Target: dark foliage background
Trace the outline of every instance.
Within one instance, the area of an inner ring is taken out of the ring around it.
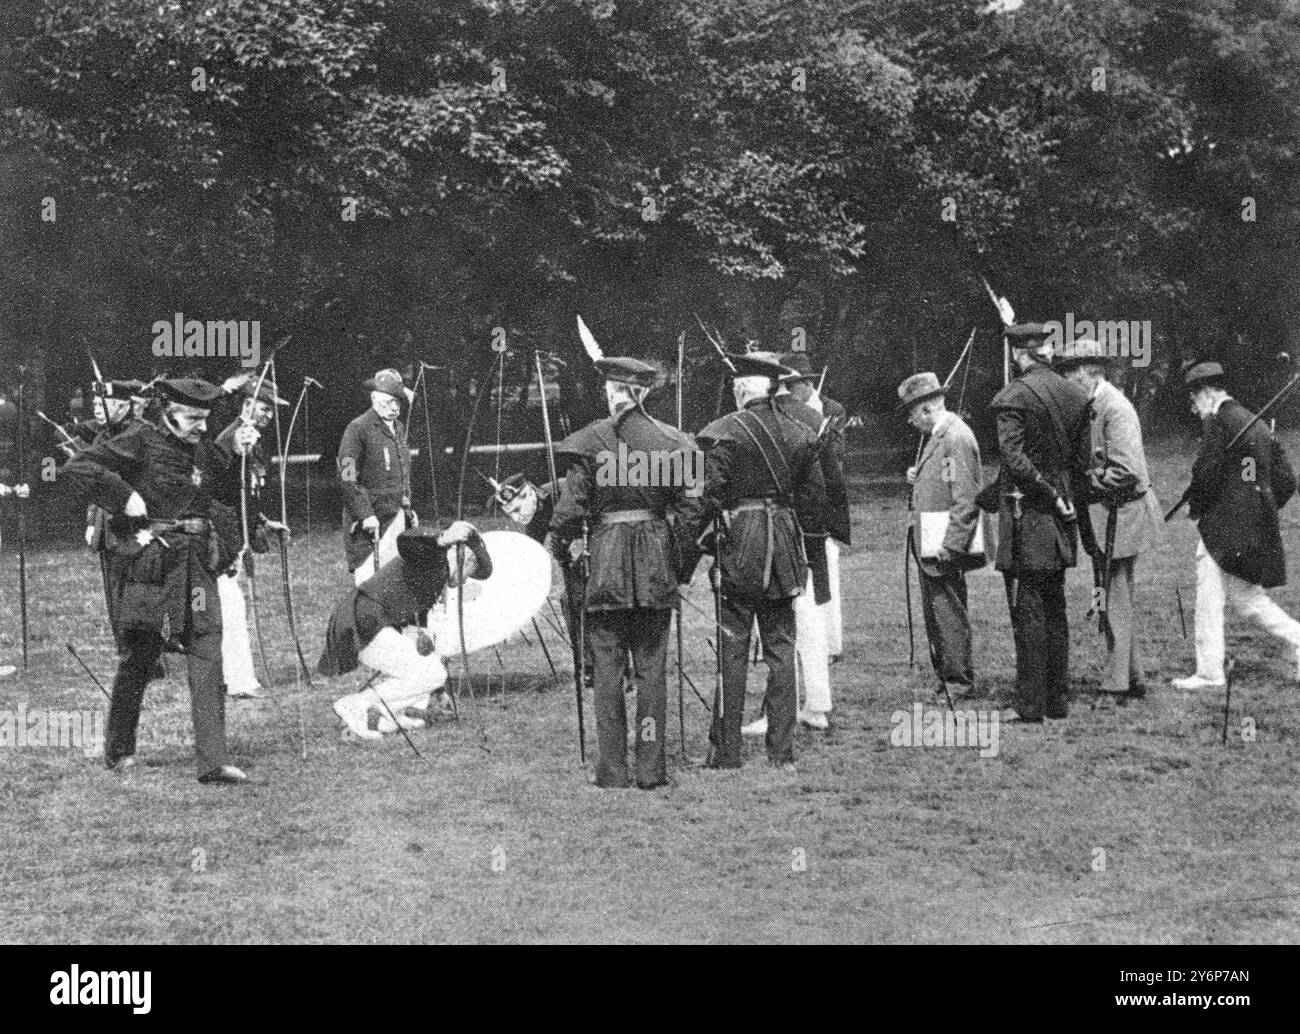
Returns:
[[[150,324],[179,310],[196,319],[260,319],[264,344],[294,334],[278,365],[286,392],[310,372],[330,389],[316,401],[311,448],[332,455],[341,426],[366,403],[359,381],[381,366],[427,362],[436,449],[463,442],[473,398],[490,380],[492,330],[506,331],[505,389],[512,400],[526,394],[534,347],[556,354],[562,417],[576,425],[594,415],[599,398],[573,328],[580,311],[608,348],[674,364],[677,336],[687,330],[686,422],[696,429],[714,413],[721,374],[692,314],[720,327],[733,348],[750,339],[783,349],[801,332],[817,363],[829,365],[827,392],[864,417],[874,441],[907,435],[891,414],[895,384],[918,367],[947,371],[973,325],[981,331],[964,404],[981,424],[984,404],[1002,381],[997,317],[977,278],[983,270],[1025,319],[1088,315],[1153,321],[1154,362],[1119,372],[1152,428],[1164,418],[1188,419],[1168,372],[1194,353],[1230,359],[1242,397],[1257,404],[1277,381],[1276,352],[1298,352],[1300,7],[1295,0],[1029,0],[1011,13],[971,0],[438,0],[9,0],[0,11],[0,241],[0,390],[11,397],[21,363],[31,400],[64,416],[93,351],[110,377],[153,373]],[[536,407],[503,406],[505,437],[539,438]],[[494,399],[473,436],[490,442],[497,431]],[[41,219],[43,198],[56,199],[57,221]],[[345,197],[356,199],[356,221],[343,219]],[[671,390],[657,404],[671,419]]]

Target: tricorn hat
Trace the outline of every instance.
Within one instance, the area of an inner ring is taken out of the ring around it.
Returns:
[[[946,388],[940,382],[935,373],[927,371],[908,376],[899,386],[898,393],[900,401],[897,406],[897,412],[906,412],[917,403],[946,394]]]
[[[389,395],[400,400],[404,399],[404,381],[399,371],[389,368],[377,372],[374,376],[363,383],[363,387],[373,391],[378,391]]]
[[[1081,338],[1065,344],[1063,354],[1056,358],[1054,365],[1062,369],[1070,369],[1087,364],[1109,364],[1113,358],[1101,342],[1088,338]]]
[[[1220,362],[1208,360],[1201,361],[1192,360],[1184,364],[1183,369],[1184,385],[1189,391],[1193,391],[1205,381],[1214,380],[1222,380],[1225,376],[1225,372]]]
[[[167,401],[206,410],[211,408],[213,402],[223,395],[221,388],[206,381],[196,378],[159,379],[155,386],[157,394]]]

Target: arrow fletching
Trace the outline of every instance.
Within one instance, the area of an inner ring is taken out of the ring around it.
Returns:
[[[584,348],[590,359],[594,362],[603,358],[604,354],[596,339],[580,315],[577,318],[578,332]]]

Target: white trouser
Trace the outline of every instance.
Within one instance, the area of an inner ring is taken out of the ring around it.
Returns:
[[[397,556],[397,537],[406,527],[405,511],[400,509],[379,539],[379,564],[381,568]],[[373,552],[354,572],[354,582],[358,586],[376,574]]]
[[[831,596],[829,601],[821,607],[824,616],[825,624],[827,651],[831,657],[839,657],[843,652],[843,625],[840,584],[840,548],[837,541],[828,535],[826,541],[826,552]]]
[[[421,657],[416,646],[417,630],[414,626],[402,632],[386,626],[359,653],[359,662],[383,674],[369,689],[342,697],[335,708],[363,712],[373,707],[380,712],[379,732],[396,732],[396,727],[388,712],[400,717],[408,707],[424,708],[431,693],[447,684],[447,672],[439,656],[435,652]]]
[[[1225,601],[1230,599],[1238,613],[1254,621],[1267,631],[1284,640],[1295,650],[1300,651],[1300,623],[1290,617],[1268,596],[1263,588],[1224,571],[1206,550],[1203,543],[1199,543],[1197,551],[1197,589],[1195,609],[1195,627],[1197,664],[1196,675],[1219,682],[1224,678],[1225,643],[1224,636]]]
[[[824,607],[816,604],[814,598],[813,577],[810,570],[804,592],[793,599],[796,628],[796,651],[802,673],[806,699],[804,707],[809,711],[827,713],[832,709]]]
[[[241,582],[236,574],[221,574],[216,578],[221,609],[222,633],[221,637],[223,677],[228,692],[239,692],[259,689],[259,683],[255,672],[247,623],[246,605]]]

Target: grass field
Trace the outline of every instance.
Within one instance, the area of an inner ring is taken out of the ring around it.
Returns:
[[[1195,527],[1180,519],[1138,571],[1145,677],[1153,693],[1128,709],[1091,710],[1101,656],[1096,631],[1083,623],[1091,574],[1076,570],[1069,579],[1074,702],[1070,719],[1054,729],[1003,727],[998,757],[968,749],[891,747],[891,714],[931,695],[931,673],[908,670],[899,549],[905,505],[901,479],[855,479],[854,547],[843,556],[846,658],[832,669],[836,705],[829,735],[799,732],[797,776],[768,769],[756,744],[744,771],[717,773],[679,765],[676,718],[670,724],[671,786],[655,792],[594,790],[577,761],[575,707],[564,646],[549,638],[561,675],[553,682],[537,649],[513,642],[504,652],[505,688],[491,650],[470,659],[490,752],[482,750],[473,717],[414,734],[423,762],[396,736],[373,748],[340,742],[329,702],[359,684],[357,676],[296,690],[276,566],[259,570],[262,623],[292,735],[302,708],[309,754],[303,761],[270,699],[230,704],[229,742],[252,782],[245,788],[202,787],[194,780],[183,659],[170,658],[170,677],[150,686],[140,737],[145,770],[120,778],[75,749],[0,748],[0,883],[7,889],[0,942],[386,942],[437,941],[1294,942],[1300,935],[1300,762],[1294,662],[1282,645],[1230,621],[1229,650],[1238,658],[1229,746],[1218,743],[1223,696],[1181,696],[1167,679],[1192,671],[1192,644],[1181,635],[1172,589],[1181,586],[1191,632]],[[105,702],[64,649],[71,639],[107,684],[114,666],[94,558],[87,549],[31,554],[32,668],[0,683],[0,708],[104,708]],[[347,582],[332,525],[293,547],[299,621],[313,662],[329,608]],[[978,674],[1001,699],[1013,680],[1013,650],[1001,580],[988,571],[970,578]],[[16,566],[7,542],[0,581],[0,660],[18,660]],[[688,671],[707,696],[713,684],[706,618],[687,608]],[[1153,451],[1159,496],[1175,499],[1190,463],[1186,452]],[[705,711],[687,690],[688,753],[704,753]],[[1300,593],[1293,584],[1273,594],[1291,613],[1300,613]],[[710,609],[702,568],[690,595]],[[747,710],[756,713],[763,679],[754,675]],[[1258,733],[1243,743],[1239,722],[1249,717]],[[918,608],[918,658],[927,656]],[[1284,525],[1294,555],[1300,536]]]

